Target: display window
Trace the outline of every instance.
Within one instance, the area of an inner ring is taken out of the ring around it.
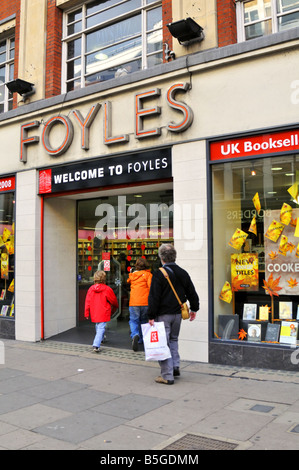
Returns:
[[[14,301],[14,232],[14,214],[15,200],[14,193],[0,193],[0,252],[1,266],[0,289],[0,316],[11,320],[15,318]],[[7,189],[4,185],[8,182],[11,183],[12,179],[0,181],[0,191]],[[2,182],[4,186],[2,187]]]
[[[290,154],[252,159],[213,162],[211,166],[212,217],[213,295],[213,328],[212,335],[215,340],[232,340],[265,345],[272,344],[283,347],[296,345],[298,340],[299,310],[299,195],[298,191],[299,175],[299,154]]]
[[[84,306],[87,290],[93,282],[93,276],[96,270],[104,270],[106,274],[106,282],[114,291],[118,299],[119,309],[113,314],[112,319],[128,319],[130,290],[127,280],[130,272],[134,267],[138,258],[147,259],[148,269],[152,271],[160,266],[158,255],[158,249],[161,243],[173,242],[173,192],[171,188],[166,190],[147,192],[137,192],[133,194],[109,196],[95,199],[78,201],[78,273],[79,295],[79,322],[84,320]]]

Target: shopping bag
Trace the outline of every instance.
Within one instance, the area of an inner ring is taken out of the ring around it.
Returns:
[[[170,349],[167,344],[167,340],[164,322],[155,322],[153,326],[148,323],[141,325],[142,329],[143,338],[145,354],[145,361],[162,361],[171,357]]]

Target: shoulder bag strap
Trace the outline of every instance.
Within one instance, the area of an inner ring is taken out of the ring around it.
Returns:
[[[164,276],[168,281],[178,301],[180,306],[182,306],[182,304],[172,284],[168,275],[167,271],[163,268],[159,268],[161,272],[162,272]]]

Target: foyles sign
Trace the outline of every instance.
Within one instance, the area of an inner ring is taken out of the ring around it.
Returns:
[[[83,163],[57,167],[40,170],[39,175],[39,194],[46,194],[83,189],[96,188],[112,185],[119,185],[131,183],[136,181],[141,182],[156,180],[167,179],[172,176],[171,161],[171,153],[170,149],[161,149],[156,151],[136,153],[128,156],[121,156],[116,159],[110,158],[102,158],[95,161],[87,161]]]
[[[27,160],[27,149],[29,145],[41,143],[47,153],[52,156],[57,157],[65,153],[72,144],[75,128],[81,132],[81,148],[85,150],[89,150],[89,135],[93,128],[97,124],[93,124],[101,106],[103,111],[103,143],[108,146],[121,143],[128,143],[130,138],[128,134],[113,135],[112,126],[112,109],[115,105],[106,100],[103,104],[99,103],[93,105],[84,117],[79,110],[74,109],[68,116],[59,114],[47,120],[40,135],[32,135],[34,130],[40,127],[41,122],[36,120],[26,123],[21,126],[20,159],[24,164]],[[153,127],[147,126],[146,118],[152,118],[161,114],[161,106],[147,105],[147,100],[158,100],[162,91],[158,88],[154,88],[149,90],[135,94],[135,113],[134,117],[135,123],[135,139],[142,139],[161,135],[161,127]],[[166,101],[167,105],[179,112],[178,122],[166,122],[166,127],[167,131],[174,133],[182,132],[189,128],[193,121],[193,112],[191,108],[183,102],[176,99],[177,92],[187,92],[190,88],[189,83],[178,83],[171,86],[166,93]],[[64,127],[63,136],[59,142],[53,142],[52,132],[54,127],[59,125]],[[76,124],[74,125],[69,115],[72,115]]]

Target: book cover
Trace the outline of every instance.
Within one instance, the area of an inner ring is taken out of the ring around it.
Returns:
[[[6,316],[8,311],[9,305],[3,305],[1,309],[1,316]]]
[[[259,309],[259,320],[266,321],[270,320],[269,319],[269,307],[267,306],[260,306]]]
[[[296,345],[298,332],[298,322],[294,322],[282,321],[281,325],[280,338],[280,342],[282,343]]]
[[[256,319],[257,305],[258,304],[244,304],[243,309],[243,319],[246,320],[254,320]]]
[[[279,323],[274,324],[270,323],[268,323],[266,331],[265,340],[265,341],[272,342],[277,342],[279,341],[280,325]]]
[[[280,301],[279,304],[279,319],[292,319],[292,302],[284,302]]]
[[[251,342],[257,342],[261,341],[261,325],[257,324],[249,324],[248,327],[248,333],[247,340]]]

